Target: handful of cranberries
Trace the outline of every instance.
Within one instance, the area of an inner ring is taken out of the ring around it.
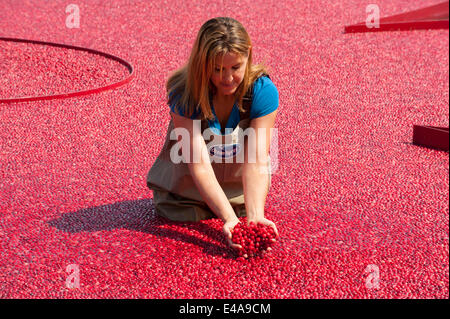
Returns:
[[[272,227],[260,224],[256,224],[251,221],[248,226],[246,223],[240,222],[231,230],[232,238],[233,243],[241,245],[243,249],[239,249],[238,254],[245,258],[258,256],[262,255],[264,251],[272,249],[270,247],[275,243],[276,234]]]

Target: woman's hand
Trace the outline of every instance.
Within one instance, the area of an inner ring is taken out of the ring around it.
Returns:
[[[231,230],[240,222],[238,218],[234,218],[225,222],[223,227],[223,231],[226,237],[228,243],[230,247],[237,249],[242,249],[242,246],[238,244],[234,244],[232,241],[232,237]]]
[[[252,218],[248,218],[247,220],[247,224],[249,224],[252,222],[255,224],[260,224],[272,227],[272,228],[278,238],[279,234],[275,224],[271,221],[263,217],[254,217]],[[274,242],[277,240],[273,239]]]

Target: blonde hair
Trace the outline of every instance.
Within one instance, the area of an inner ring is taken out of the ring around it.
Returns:
[[[243,108],[243,98],[255,80],[264,73],[268,74],[267,68],[262,64],[252,65],[252,46],[250,38],[242,24],[236,20],[228,17],[218,17],[209,20],[203,24],[198,33],[187,64],[173,72],[167,81],[166,86],[168,103],[175,106],[178,111],[182,108],[182,113],[187,117],[191,117],[195,111],[200,109],[203,115],[203,119],[208,119],[213,120],[214,118],[209,100],[209,93],[215,94],[217,90],[210,80],[214,70],[214,63],[217,56],[229,53],[236,53],[242,57],[248,57],[248,61],[242,82],[234,93],[236,97],[240,111],[245,112]]]

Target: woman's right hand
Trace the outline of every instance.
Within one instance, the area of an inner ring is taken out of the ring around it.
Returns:
[[[238,244],[233,243],[232,241],[232,237],[231,230],[240,222],[238,218],[234,218],[225,222],[223,227],[223,231],[226,237],[228,243],[230,247],[237,249],[242,249],[242,246]]]

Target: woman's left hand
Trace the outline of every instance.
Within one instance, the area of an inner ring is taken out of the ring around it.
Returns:
[[[248,225],[251,221],[252,222],[256,224],[260,224],[272,227],[277,237],[279,236],[278,230],[277,229],[275,223],[263,217],[254,217],[256,218],[251,218],[247,219],[247,223]],[[273,241],[276,241],[274,238]]]

